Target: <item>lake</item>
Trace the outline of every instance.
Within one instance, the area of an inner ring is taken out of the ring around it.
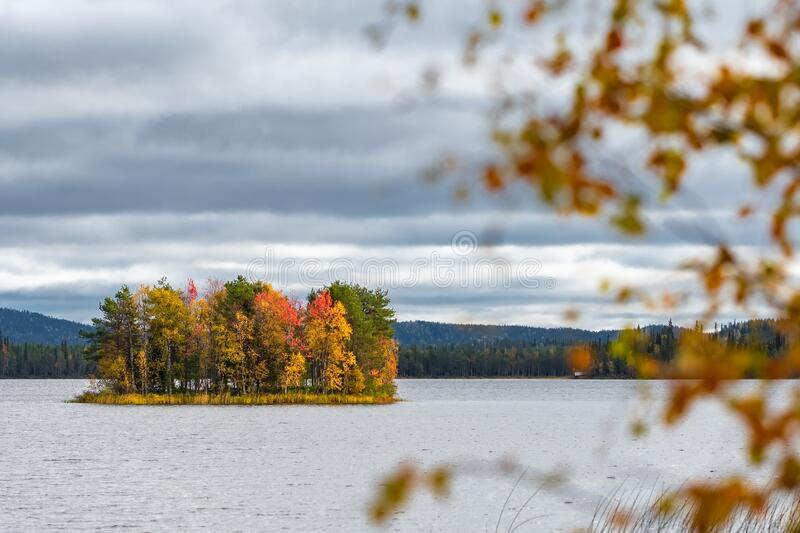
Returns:
[[[387,406],[152,407],[87,405],[63,403],[87,387],[86,381],[0,380],[0,488],[0,531],[45,530],[86,531],[117,529],[129,531],[180,531],[204,528],[218,531],[493,531],[517,476],[502,475],[495,466],[508,459],[530,466],[531,475],[557,470],[568,477],[566,484],[536,494],[516,520],[533,519],[516,531],[568,531],[588,524],[599,500],[616,490],[626,492],[678,484],[689,477],[711,477],[744,469],[742,430],[710,403],[695,410],[687,421],[669,431],[658,428],[635,440],[629,430],[637,404],[638,382],[603,380],[398,380],[399,395],[406,401]],[[436,501],[428,493],[421,493],[384,528],[374,528],[367,519],[366,507],[381,477],[404,459],[430,466],[446,460],[468,470],[457,476],[449,499]],[[511,496],[499,529],[505,532],[521,504],[536,491],[537,481],[525,479]],[[663,393],[666,383],[649,384],[656,398]]]

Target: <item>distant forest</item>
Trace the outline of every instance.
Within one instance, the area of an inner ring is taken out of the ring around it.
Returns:
[[[0,308],[0,378],[83,378],[95,371],[95,364],[84,358],[84,342],[78,333],[83,329],[90,329],[88,326],[67,320],[54,318],[37,313]]]
[[[479,344],[501,340],[530,345],[554,344],[559,345],[591,342],[616,337],[619,331],[594,331],[571,328],[547,328],[526,326],[457,324],[420,321],[407,321],[394,324],[395,338],[401,345],[410,346],[455,345],[466,345]]]
[[[574,373],[569,361],[569,348],[581,343],[590,346],[594,355],[594,361],[586,377],[632,378],[636,374],[623,358],[614,356],[615,341],[619,336],[620,331],[609,331],[596,334],[592,340],[559,338],[558,342],[487,337],[482,340],[466,343],[453,342],[442,344],[401,345],[398,370],[401,377],[422,378],[448,378],[517,377],[521,378],[570,376]],[[731,346],[745,346],[760,351],[766,356],[775,355],[786,347],[785,337],[779,332],[774,320],[754,320],[717,327],[711,335]],[[647,354],[662,362],[671,362],[675,356],[682,329],[671,324],[664,326],[649,326],[635,331]],[[468,330],[467,337],[476,333]]]
[[[70,345],[63,343],[56,345],[49,345],[25,343],[17,344],[12,342],[7,338],[0,338],[0,378],[82,378],[94,372],[95,364],[84,359],[84,345]]]
[[[613,356],[614,345],[620,334],[618,330],[596,332],[571,328],[542,328],[518,326],[465,325],[414,321],[394,323],[395,337],[400,343],[398,367],[399,377],[420,378],[540,377],[560,377],[573,375],[568,354],[570,347],[579,344],[589,345],[597,356],[589,373],[590,377],[633,377],[633,371],[621,358]],[[0,378],[80,378],[95,372],[94,363],[83,358],[84,345],[76,332],[88,326],[38,314],[0,309]],[[756,347],[767,356],[773,355],[785,348],[786,342],[773,320],[754,320],[715,327],[713,335],[731,345]],[[637,330],[648,353],[663,361],[670,361],[674,356],[682,328],[669,324],[643,327]],[[22,334],[14,326],[21,326]]]

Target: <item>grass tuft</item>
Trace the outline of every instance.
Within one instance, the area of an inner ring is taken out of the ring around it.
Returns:
[[[684,504],[667,515],[657,512],[663,496],[655,489],[647,490],[641,487],[631,494],[621,495],[621,487],[600,503],[596,509],[590,526],[583,531],[587,533],[677,533],[693,530],[691,518],[694,510],[690,504]],[[712,529],[713,533],[784,533],[797,530],[800,519],[800,509],[791,498],[779,498],[770,501],[764,512],[755,514],[743,508],[735,511],[730,520],[719,526]],[[624,521],[617,520],[621,515],[627,515],[632,519]]]

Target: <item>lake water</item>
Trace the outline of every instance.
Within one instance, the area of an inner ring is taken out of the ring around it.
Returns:
[[[399,395],[407,401],[388,406],[140,407],[86,405],[63,403],[86,387],[85,381],[0,380],[0,531],[87,531],[117,529],[132,531],[183,531],[203,528],[218,531],[495,531],[499,514],[518,476],[502,475],[495,467],[507,458],[531,467],[530,473],[559,471],[568,476],[567,484],[537,494],[515,522],[535,518],[517,531],[566,531],[588,524],[599,500],[613,491],[677,484],[689,477],[711,477],[744,469],[741,429],[712,404],[697,409],[686,422],[671,430],[656,429],[636,440],[628,429],[635,412],[638,383],[629,381],[560,380],[399,380]],[[466,471],[457,476],[450,498],[436,502],[429,494],[420,494],[382,530],[368,524],[366,508],[382,475],[406,459],[428,466],[450,461]],[[505,531],[520,505],[536,490],[537,482],[526,478],[512,495],[499,529]],[[667,385],[652,383],[656,397]]]

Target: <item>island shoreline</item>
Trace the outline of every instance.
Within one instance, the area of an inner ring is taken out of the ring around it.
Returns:
[[[393,396],[382,396],[314,393],[303,392],[293,393],[265,393],[241,395],[227,394],[170,394],[154,393],[150,394],[128,393],[85,392],[68,401],[72,403],[111,405],[172,406],[184,405],[233,406],[305,405],[386,405],[401,401]]]

